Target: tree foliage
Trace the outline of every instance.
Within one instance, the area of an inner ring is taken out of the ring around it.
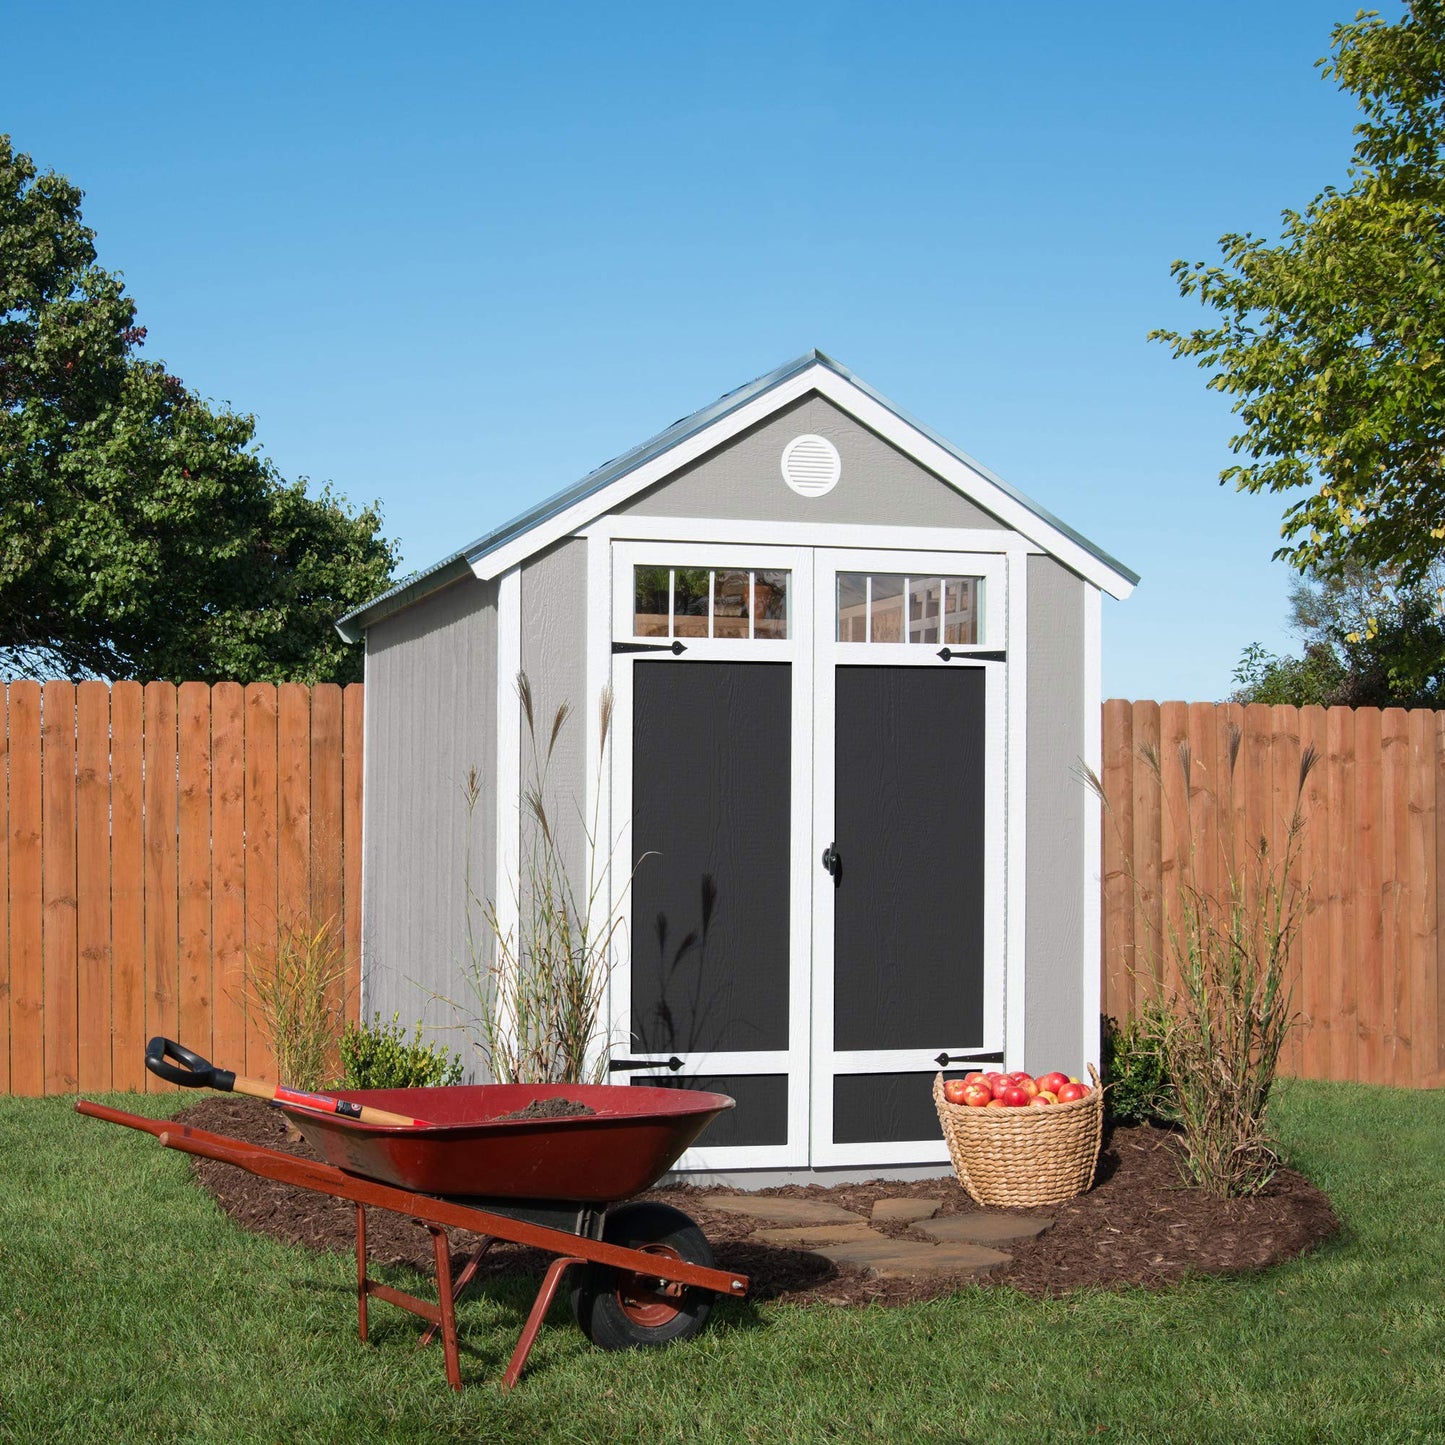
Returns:
[[[303,480],[287,482],[254,446],[254,418],[206,404],[160,364],[137,356],[146,335],[118,276],[98,266],[93,232],[81,222],[81,192],[62,176],[44,173],[0,135],[0,665],[11,675],[91,675],[115,678],[343,681],[359,676],[360,656],[334,633],[333,619],[385,588],[396,560],[374,507],[355,513],[328,488],[309,496]]]
[[[1347,567],[1335,574],[1312,574],[1296,582],[1291,592],[1292,626],[1303,642],[1301,656],[1275,656],[1256,644],[1247,649],[1235,674],[1235,701],[1309,705],[1445,707],[1445,622],[1440,597],[1445,585],[1445,563],[1436,562],[1419,583],[1402,584],[1396,576]]]
[[[1445,543],[1445,334],[1445,9],[1440,0],[1413,0],[1399,24],[1387,24],[1369,12],[1335,28],[1323,71],[1356,96],[1362,113],[1346,189],[1327,188],[1301,212],[1284,211],[1282,238],[1274,245],[1247,234],[1222,237],[1223,265],[1176,261],[1171,269],[1181,291],[1222,314],[1219,325],[1187,332],[1159,330],[1152,335],[1213,372],[1208,385],[1231,396],[1243,427],[1231,447],[1247,458],[1220,474],[1246,491],[1307,492],[1285,509],[1279,557],[1320,574],[1355,567],[1396,569],[1405,584],[1420,580]]]

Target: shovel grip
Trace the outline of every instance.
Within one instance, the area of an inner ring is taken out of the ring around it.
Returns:
[[[193,1088],[203,1087],[223,1091],[232,1091],[236,1077],[234,1072],[217,1068],[207,1060],[173,1040],[158,1036],[149,1040],[145,1053],[145,1067],[154,1075],[180,1087]]]

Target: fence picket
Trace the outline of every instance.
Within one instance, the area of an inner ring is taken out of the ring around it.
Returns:
[[[1328,1076],[1330,1027],[1329,845],[1331,821],[1327,803],[1328,745],[1326,709],[1316,705],[1300,709],[1300,748],[1313,748],[1317,760],[1305,784],[1300,804],[1304,827],[1299,879],[1307,892],[1300,934],[1296,1005],[1300,1020],[1300,1051],[1297,1070],[1303,1077],[1322,1078]]]
[[[10,1028],[11,1091],[19,1095],[41,1095],[45,1087],[43,1017],[44,1000],[42,943],[43,895],[41,861],[42,768],[41,751],[41,689],[36,682],[18,681],[9,685],[10,801],[10,945],[11,967]]]
[[[277,936],[277,742],[278,692],[274,686],[253,683],[245,689],[245,766],[246,788],[245,823],[245,945],[247,977],[274,967]],[[246,1072],[256,1078],[273,1079],[274,1061],[252,999],[247,999]]]
[[[146,1075],[143,1063],[145,1035],[145,846],[143,820],[144,694],[141,683],[125,681],[113,684],[110,691],[112,798],[111,833],[112,1019],[111,1068],[114,1088],[136,1091],[144,1089]]]
[[[74,1092],[78,1085],[77,966],[75,685],[67,681],[47,681],[42,688],[42,868],[44,900],[42,927],[43,984],[44,1086],[47,1093]]]
[[[111,956],[110,691],[104,682],[85,681],[77,688],[77,787],[76,820],[78,1089],[107,1090],[112,1087],[111,1028],[112,1012]]]
[[[245,693],[238,683],[219,683],[212,690],[211,707],[212,829],[211,878],[213,963],[212,1028],[215,1052],[212,1057],[224,1067],[246,1067],[245,934],[246,848]]]
[[[363,741],[364,733],[364,688],[362,684],[351,684],[345,689],[343,701],[343,839],[344,941],[347,963],[347,993],[360,1017],[361,1011],[361,967],[362,793],[364,773]]]
[[[211,688],[204,683],[190,682],[180,685],[177,697],[178,729],[177,794],[178,970],[177,1023],[183,1043],[211,1059],[215,1053],[212,1031],[212,833]]]
[[[145,843],[145,1026],[147,1035],[175,1038],[178,1032],[178,913],[176,839],[177,783],[177,748],[176,689],[171,683],[153,682],[145,685],[143,820]],[[144,1081],[147,1092],[167,1092],[175,1088],[147,1073]]]

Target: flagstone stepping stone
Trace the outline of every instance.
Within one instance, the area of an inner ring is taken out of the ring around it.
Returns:
[[[881,1236],[860,1218],[855,1224],[829,1224],[795,1227],[758,1229],[750,1238],[775,1244],[799,1247],[816,1244],[821,1245],[843,1243],[860,1239],[876,1239]]]
[[[941,1199],[911,1198],[878,1199],[872,1206],[872,1220],[878,1223],[911,1223],[932,1218],[936,1214],[942,1203]]]
[[[754,1218],[764,1225],[793,1226],[833,1224],[866,1224],[861,1215],[825,1201],[769,1196],[710,1195],[703,1200],[710,1208]]]
[[[921,1221],[914,1225],[915,1229],[945,1243],[966,1243],[985,1246],[999,1246],[1034,1239],[1052,1227],[1053,1219],[1048,1217],[1034,1217],[989,1213],[965,1213]]]
[[[860,1239],[814,1248],[809,1251],[835,1263],[855,1266],[874,1276],[885,1278],[910,1278],[946,1274],[981,1276],[1009,1265],[1011,1258],[1007,1253],[973,1244],[959,1243],[924,1244],[876,1236],[871,1240]]]

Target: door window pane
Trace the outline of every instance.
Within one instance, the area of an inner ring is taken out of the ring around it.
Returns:
[[[756,571],[753,580],[753,602],[754,636],[761,639],[785,639],[788,634],[787,609],[789,573],[783,570]]]
[[[867,575],[859,573],[839,573],[837,579],[838,592],[837,609],[837,640],[841,642],[867,642]]]
[[[692,569],[680,568],[673,571],[673,616],[675,637],[708,637],[710,590],[710,574],[707,569]]]
[[[899,643],[904,641],[903,620],[903,595],[904,577],[892,575],[873,575],[870,579],[871,585],[869,641],[876,643]]]
[[[636,567],[635,573],[634,593],[635,597],[634,635],[641,637],[665,637],[669,635],[671,573],[667,567]]]
[[[714,636],[721,638],[746,639],[749,635],[751,584],[751,574],[743,570],[720,570],[715,573],[714,614]]]
[[[974,645],[979,641],[979,596],[981,589],[981,579],[973,577],[945,579],[945,628],[944,643],[949,644]]]
[[[979,642],[983,579],[978,577],[912,577],[905,574],[871,574],[837,573],[836,637],[839,642],[902,643],[975,645]]]
[[[908,586],[909,624],[909,642],[937,643],[939,639],[939,614],[942,586],[942,578],[910,578]]]

